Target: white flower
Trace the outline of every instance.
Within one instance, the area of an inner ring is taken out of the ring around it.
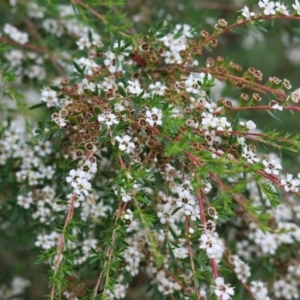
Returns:
[[[206,74],[202,72],[201,73],[193,72],[187,77],[186,78],[185,82],[186,86],[186,91],[190,93],[199,94],[201,94],[202,91],[200,86],[199,86],[198,82],[203,83],[205,76],[206,76],[208,80],[212,80],[213,77],[209,74]]]
[[[105,114],[98,115],[98,119],[99,123],[103,123],[107,126],[109,127],[115,124],[118,124],[119,123],[119,119],[118,121],[117,116],[112,113],[103,113]]]
[[[286,6],[283,4],[279,2],[277,2],[275,3],[276,7],[276,11],[284,15],[289,15],[289,13]]]
[[[231,295],[232,297],[234,295],[234,291],[233,289],[229,284],[225,284],[224,282],[224,278],[223,277],[219,277],[215,279],[216,286],[215,290],[215,294],[220,298],[218,299],[227,300],[231,299]]]
[[[115,137],[115,138],[119,143],[119,149],[124,152],[128,154],[133,153],[135,149],[135,145],[132,141],[131,143],[131,137],[128,135],[126,135],[122,137],[118,136]]]
[[[275,101],[271,101],[269,104],[269,106],[273,109],[281,111],[283,110],[283,107],[280,105]]]
[[[41,101],[46,102],[47,107],[59,106],[59,102],[57,92],[49,88],[44,88],[41,93]]]
[[[189,190],[184,190],[182,191],[178,191],[178,199],[176,203],[178,207],[182,207],[183,206],[185,210],[185,214],[188,215],[190,215],[193,208],[195,204],[195,199],[193,195],[191,194]]]
[[[95,239],[87,239],[83,241],[82,248],[82,252],[85,254],[89,254],[91,252],[91,248],[92,248],[96,249],[97,247],[97,243],[99,242]]]
[[[209,258],[213,258],[219,260],[222,256],[225,249],[223,241],[221,240],[216,232],[211,232],[209,233],[205,233],[201,235],[200,240],[200,248],[206,250],[207,255]]]
[[[162,96],[164,95],[164,92],[166,88],[167,87],[161,84],[163,83],[159,82],[154,83],[156,84],[150,84],[149,87],[152,91],[153,90],[152,94],[154,95],[156,94]]]
[[[177,258],[182,259],[186,258],[188,256],[188,252],[186,248],[187,247],[179,247],[181,248],[177,248],[173,249],[174,256]]]
[[[246,127],[250,130],[252,130],[256,128],[256,124],[252,121],[251,120],[246,123]]]
[[[281,279],[274,281],[273,286],[274,294],[277,299],[299,299],[299,291],[298,287],[297,282],[296,280],[292,278],[292,281],[291,279],[283,278],[285,279]]]
[[[259,281],[252,281],[251,284],[250,289],[252,293],[255,298],[255,300],[270,300],[270,298],[266,295],[268,295],[268,291],[265,284],[263,282]]]
[[[238,137],[237,139],[237,143],[241,145],[244,145],[245,143],[245,138],[243,137]]]
[[[160,220],[161,223],[163,224],[170,223],[174,223],[175,221],[175,215],[172,215],[172,211],[169,205],[164,205],[163,210],[157,212],[157,215]]]
[[[128,81],[128,85],[127,88],[130,93],[137,95],[141,94],[143,91],[143,89],[142,89],[138,80],[139,79],[135,79],[131,81],[131,80]]]
[[[40,19],[44,17],[45,7],[37,5],[37,4],[32,2],[28,4],[28,8],[27,13],[29,17],[34,18]]]
[[[296,89],[295,91],[291,93],[291,100],[295,103],[299,103],[300,101],[300,89]],[[300,4],[299,5],[300,7]]]
[[[241,10],[240,11],[244,17],[248,20],[249,20],[253,17],[255,17],[255,13],[254,12],[250,12],[248,7],[247,6],[243,6],[245,7]]]
[[[204,184],[202,188],[202,191],[206,194],[210,192],[212,188],[212,186],[210,182],[204,182]]]
[[[252,150],[248,150],[247,146],[244,146],[242,150],[242,156],[246,158],[248,163],[253,164],[256,162],[260,161],[259,160],[256,156],[256,155]]]
[[[146,113],[146,121],[150,124],[148,125],[152,126],[162,125],[162,111],[159,109],[154,107],[154,108],[150,109],[152,110],[147,110]]]
[[[188,38],[191,38],[192,36],[192,29],[190,25],[186,24],[177,24],[174,29],[174,32],[175,34],[179,32],[180,30],[182,35]]]
[[[21,206],[26,209],[28,209],[30,206],[32,202],[33,204],[33,199],[30,191],[27,196],[19,195],[17,198],[17,204]]]
[[[97,163],[89,160],[83,160],[78,163],[78,171],[81,172],[79,171],[83,172],[85,177],[89,180],[94,176],[97,171]]]
[[[15,27],[9,24],[5,24],[3,28],[3,32],[8,35],[10,36],[10,38],[17,42],[21,44],[25,44],[27,43],[29,39],[28,34],[24,32],[24,33],[20,31]]]
[[[83,57],[79,59],[75,59],[74,62],[82,69],[84,69],[84,74],[91,75],[89,76],[93,75],[93,69],[99,67],[92,59]],[[74,72],[78,72],[78,71],[74,66],[73,70]]]
[[[127,202],[131,200],[132,200],[132,195],[128,193],[127,194],[124,188],[121,188],[120,193],[121,197],[123,202]],[[118,195],[118,193],[119,192],[115,191],[115,194]]]
[[[265,158],[262,162],[265,167],[265,169],[264,169],[267,174],[273,174],[277,176],[278,174],[279,176],[279,170],[283,169],[281,165],[277,160],[268,158],[266,160]]]
[[[48,235],[46,234],[39,234],[37,238],[37,241],[35,242],[35,246],[40,247],[44,249],[49,249],[57,245],[58,240],[60,235],[58,233],[54,232],[53,232]]]
[[[103,45],[101,41],[101,37],[98,34],[94,33],[92,35],[92,39],[91,41],[88,35],[87,35],[80,37],[80,38],[76,43],[78,46],[79,50],[83,50],[86,46],[86,48],[91,48],[93,46],[101,47]]]
[[[165,58],[165,63],[168,64],[180,64],[182,63],[182,59],[179,53],[178,52],[174,52],[166,51],[163,55]]]
[[[24,58],[23,52],[19,50],[15,49],[12,49],[12,50],[4,54],[4,55],[8,61],[10,61],[11,68],[12,67],[16,67],[21,65],[22,61]]]
[[[88,195],[91,188],[91,184],[87,179],[83,178],[78,178],[75,183],[74,180],[71,184],[71,185],[74,189],[74,192],[79,195]]]
[[[285,191],[287,192],[291,191],[292,192],[298,192],[298,187],[300,183],[298,179],[293,179],[293,175],[291,174],[287,174],[286,179],[282,178],[281,180],[280,178],[280,184],[283,185]]]
[[[183,36],[176,38],[175,38],[174,34],[167,34],[167,35],[159,39],[159,40],[163,41],[164,45],[169,48],[172,53],[176,55],[178,54],[180,58],[180,56],[179,52],[182,50],[185,50],[187,46],[187,39]]]
[[[72,169],[71,171],[70,169],[69,176],[66,177],[66,181],[69,183],[76,182],[78,178],[82,178],[85,177],[85,172],[81,171],[83,170],[78,170]]]
[[[275,8],[274,10],[275,4],[273,1],[268,2],[270,1],[268,0],[262,0],[258,2],[259,7],[260,7],[264,9],[264,14],[267,15],[275,15],[276,13]]]
[[[238,279],[241,280],[242,283],[246,283],[248,278],[251,274],[250,271],[250,267],[236,255],[231,255],[229,258],[230,262],[234,265],[234,270],[236,274]]]
[[[110,73],[122,72],[123,71],[122,64],[123,60],[124,62],[124,56],[123,54],[119,54],[117,57],[112,51],[111,53],[110,51],[105,53],[106,58],[104,61],[105,67],[106,65]],[[118,64],[116,64],[116,62],[117,60]]]
[[[54,122],[60,127],[62,128],[62,127],[66,126],[66,125],[68,121],[63,115],[62,117],[60,113],[53,113],[51,117]]]
[[[295,0],[295,4],[292,4],[292,5],[294,9],[297,13],[299,16],[300,14],[300,4],[298,0]]]

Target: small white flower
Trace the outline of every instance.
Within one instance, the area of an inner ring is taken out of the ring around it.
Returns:
[[[215,294],[220,298],[218,299],[227,300],[231,299],[231,295],[232,297],[234,295],[234,291],[233,289],[229,284],[225,284],[224,282],[224,278],[223,277],[219,277],[215,279],[216,286],[215,290]]]
[[[230,262],[234,265],[234,270],[236,274],[238,279],[241,280],[242,283],[246,283],[247,281],[247,280],[251,274],[250,269],[250,267],[236,255],[231,255],[229,258]]]
[[[298,0],[295,0],[295,4],[292,4],[292,6],[299,16],[300,14],[300,4]]]
[[[26,209],[28,209],[33,202],[33,199],[30,193],[31,193],[30,191],[27,196],[19,195],[17,198],[17,204],[21,206]]]
[[[180,64],[182,63],[182,59],[179,53],[178,52],[174,52],[166,51],[163,55],[165,58],[165,63],[168,64]]]
[[[248,147],[246,146],[244,146],[242,152],[242,156],[246,158],[248,163],[253,164],[256,162],[260,161],[259,160],[256,156],[256,155],[252,150],[248,150]]]
[[[289,13],[286,6],[283,4],[279,2],[277,2],[275,3],[276,7],[276,11],[284,15],[289,15]]]
[[[273,1],[266,0],[262,0],[258,2],[259,7],[260,7],[264,9],[264,14],[267,15],[275,15],[276,13],[275,8],[274,10],[275,4]]]
[[[158,211],[157,214],[158,218],[159,218],[161,223],[163,224],[170,223],[174,223],[175,221],[175,217],[176,216],[172,215],[172,211],[170,207],[166,205],[165,204],[163,210]]]
[[[8,35],[9,35],[11,39],[12,39],[20,44],[26,44],[29,40],[28,34],[24,32],[19,31],[17,28],[9,24],[5,24],[3,28],[3,32]]]
[[[182,259],[186,258],[188,256],[188,252],[186,248],[187,247],[179,247],[181,248],[177,248],[173,249],[174,256],[177,258]]]
[[[267,174],[273,174],[277,176],[278,174],[279,176],[279,172],[282,168],[281,164],[276,160],[274,159],[266,158],[268,159],[264,159],[262,162],[265,167],[265,169],[264,169]]]
[[[254,12],[250,12],[249,8],[246,6],[244,6],[244,8],[240,10],[240,11],[244,17],[248,20],[249,20],[254,17],[255,17],[255,13]]]
[[[152,110],[147,110],[146,113],[146,121],[150,124],[148,125],[152,126],[162,125],[162,111],[159,109],[154,107],[154,108],[150,109]]]
[[[210,182],[205,182],[202,188],[202,191],[206,194],[210,192],[212,188],[212,186]]]
[[[237,143],[240,145],[244,145],[245,143],[245,138],[243,137],[238,137],[237,139]]]
[[[128,154],[133,153],[135,149],[135,144],[132,142],[131,141],[132,138],[128,135],[126,135],[122,137],[118,136],[115,137],[115,138],[119,143],[119,149],[124,152]]]
[[[268,291],[265,284],[263,282],[259,281],[252,281],[250,287],[250,289],[252,293],[255,298],[255,300],[270,300],[270,298],[268,296]]]
[[[246,123],[246,127],[250,130],[252,130],[256,128],[256,124],[252,121],[251,120]]]
[[[166,88],[167,87],[161,84],[163,83],[159,82],[154,83],[156,84],[150,84],[149,87],[152,91],[153,89],[152,93],[153,95],[156,94],[162,96],[164,95],[164,92]]]
[[[130,80],[129,79],[127,88],[130,93],[137,95],[141,94],[143,91],[143,89],[142,89],[138,80],[139,79],[133,79],[132,81]]]
[[[113,126],[111,125],[115,125],[119,123],[119,119],[118,121],[117,116],[112,113],[103,113],[105,114],[98,115],[98,122],[104,124],[108,127]]]
[[[300,183],[298,179],[293,179],[293,175],[291,174],[287,174],[286,179],[283,178],[280,180],[280,184],[283,185],[285,191],[287,192],[291,191],[292,192],[298,192],[298,187]]]
[[[99,67],[92,59],[83,57],[79,59],[75,59],[74,62],[82,69],[84,69],[84,74],[91,75],[89,76],[93,75],[93,69]],[[78,71],[74,66],[73,70],[74,72],[78,72]]]
[[[271,108],[277,110],[282,111],[283,109],[284,108],[275,101],[271,101],[271,103],[269,105]]]
[[[78,178],[75,183],[74,180],[71,184],[71,186],[74,188],[74,192],[79,195],[87,195],[89,194],[89,190],[91,190],[91,183],[84,178]]]
[[[46,102],[47,107],[59,106],[59,102],[57,92],[49,88],[46,88],[42,90],[41,95],[41,101]]]
[[[189,190],[186,190],[178,192],[178,199],[176,203],[178,207],[183,207],[186,215],[191,215],[192,212],[195,204],[195,199],[193,195],[191,194]]]
[[[208,257],[210,258],[219,259],[221,258],[223,254],[225,249],[224,244],[216,232],[212,232],[208,233],[203,233],[200,238],[200,247],[201,249],[205,249]]]
[[[126,192],[124,188],[121,188],[120,193],[121,197],[123,202],[127,202],[131,200],[132,200],[132,195]],[[118,195],[118,193],[119,192],[115,191],[115,194]]]

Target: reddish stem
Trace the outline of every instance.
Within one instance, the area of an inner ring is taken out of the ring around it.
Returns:
[[[201,221],[203,228],[205,228],[206,220],[202,199],[200,190],[201,189],[197,188],[196,193],[197,198],[199,207]],[[212,269],[213,271],[213,275],[215,279],[219,277],[218,272],[217,266],[216,262],[214,258],[211,258],[210,260]]]
[[[230,75],[231,74],[218,73],[216,69],[212,68],[185,68],[189,71],[196,72],[201,72],[208,73],[213,75],[217,78],[223,81],[228,80],[235,80],[235,81],[244,83],[246,85],[245,88],[247,87],[248,88],[255,91],[262,93],[270,92],[276,95],[280,101],[286,100],[287,96],[286,94],[280,91],[275,90],[271,88],[261,84],[247,80],[238,76]]]
[[[57,259],[55,265],[54,276],[55,276],[58,270],[62,259],[62,255],[64,243],[64,231],[67,227],[69,223],[73,216],[74,210],[74,206],[77,195],[74,193],[71,199],[71,200],[67,216],[63,229],[63,231],[60,237],[58,244],[57,253]],[[51,290],[51,300],[54,300],[55,294],[55,284],[53,284]]]
[[[113,249],[109,246],[107,251],[106,254],[106,255],[108,258],[105,262],[102,270],[98,278],[96,285],[94,289],[94,297],[96,297],[98,293],[98,291],[102,281],[102,277],[105,269],[107,265],[108,261],[110,261],[111,257],[113,253]],[[123,204],[122,200],[120,200],[118,206],[118,208],[116,214],[115,224],[120,217],[123,211],[125,211],[127,204],[128,203],[124,203],[123,208],[122,205]],[[119,156],[119,161],[121,168],[125,168],[126,166],[120,154]],[[113,233],[112,240],[114,240],[114,231]]]
[[[234,111],[251,110],[271,110],[273,109],[269,106],[245,106],[243,107],[239,107],[229,108],[228,111]],[[282,106],[283,110],[289,110],[300,111],[300,107],[294,106]]]
[[[202,42],[199,46],[202,48],[206,45],[212,40],[219,36],[220,35],[229,32],[233,29],[247,24],[253,22],[265,19],[294,19],[299,20],[300,18],[300,17],[291,15],[284,15],[272,16],[274,15],[266,16],[260,15],[260,16],[253,18],[249,20],[245,20],[238,23],[235,23],[214,34],[213,34]]]
[[[198,300],[200,300],[200,296],[198,288],[197,289],[196,275],[194,263],[193,254],[190,241],[189,234],[189,217],[187,216],[185,216],[185,226],[187,239],[188,249],[191,265],[191,267],[193,275],[194,283],[194,287],[197,297]]]

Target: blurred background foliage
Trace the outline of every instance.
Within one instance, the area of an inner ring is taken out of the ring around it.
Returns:
[[[199,60],[199,66],[204,68],[206,58],[210,56],[214,58],[221,56],[241,65],[245,71],[250,66],[263,71],[263,83],[271,76],[276,76],[281,79],[287,78],[291,82],[293,89],[300,88],[300,23],[296,21],[284,20],[264,21],[268,33],[255,32],[249,28],[248,33],[241,35],[230,33],[218,37],[219,45],[211,54],[208,50],[204,50],[203,55]],[[126,0],[124,7],[116,6],[110,10],[110,16],[117,26],[122,19],[117,17],[125,12],[125,31],[142,36],[148,32],[149,26],[154,26],[163,20],[167,20],[170,25],[182,24],[186,23],[195,27],[199,32],[204,29],[211,33],[214,25],[218,19],[223,18],[230,24],[234,21],[235,12],[247,5],[251,11],[260,12],[256,0],[238,0],[234,1],[216,0],[212,1],[206,0],[163,0]],[[32,265],[39,252],[25,245],[33,245],[34,241],[29,241],[31,228],[28,223],[28,228],[23,227],[21,232],[11,232],[1,229],[0,258],[0,282],[6,282],[16,274],[31,280],[32,284],[27,293],[27,300],[42,299],[42,295],[47,294],[47,279],[39,274],[46,274],[47,267],[43,265]],[[286,132],[299,133],[300,122],[298,113],[294,115],[287,111],[276,113],[280,120],[271,117],[265,112],[251,111],[240,114],[246,118],[254,120],[260,129],[268,128]],[[42,46],[46,44],[66,50],[74,59],[81,56],[76,56],[78,52],[74,39],[67,40],[62,44],[52,36],[41,36],[42,40],[37,41],[37,44]],[[9,6],[7,0],[0,0],[0,28],[6,23],[15,24],[24,18],[21,14],[18,20],[8,12]],[[127,299],[136,300],[142,296],[147,300],[143,286],[143,282],[148,279],[140,275],[133,282]],[[89,18],[87,13],[83,10],[78,16],[79,20],[89,22],[92,26],[105,40],[111,38],[105,31],[105,25],[96,19]],[[298,165],[298,157],[283,153],[283,166],[294,172]],[[52,3],[70,4],[69,1],[37,1],[35,2],[44,6],[49,13],[55,17],[55,7]],[[227,85],[222,93],[223,97],[237,100],[241,91]],[[26,79],[26,88],[31,87],[39,91],[44,86],[49,84],[49,78],[42,83],[35,80]],[[37,119],[49,114],[40,110],[37,114],[35,110],[29,114]],[[95,9],[102,13],[106,14],[108,10],[105,5]],[[23,216],[16,215],[14,220],[26,219],[26,211]],[[285,0],[284,2],[291,10],[291,5],[295,1]],[[271,99],[264,97],[262,103],[268,104]],[[56,75],[49,72],[49,76],[52,80]],[[26,31],[25,24],[23,28],[19,26],[20,30]],[[272,152],[271,147],[267,152]],[[20,2],[26,5],[26,1]],[[116,1],[115,4],[123,2]]]

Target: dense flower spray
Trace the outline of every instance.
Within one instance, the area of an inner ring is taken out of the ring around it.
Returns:
[[[42,251],[37,260],[49,265],[50,299],[124,299],[137,275],[145,279],[152,299],[232,299],[239,293],[258,300],[277,299],[299,299],[299,251],[288,251],[300,242],[300,206],[298,202],[300,174],[294,175],[284,169],[278,150],[286,150],[299,155],[300,137],[282,136],[276,131],[260,130],[253,120],[239,117],[239,110],[265,110],[275,117],[283,111],[299,111],[300,95],[297,89],[293,90],[289,80],[270,77],[264,84],[262,72],[252,67],[245,70],[233,61],[220,57],[207,57],[205,64],[200,58],[205,49],[217,48],[219,35],[249,25],[263,32],[263,19],[299,19],[300,4],[297,0],[290,8],[279,2],[260,0],[256,12],[245,6],[237,12],[235,22],[230,26],[223,18],[217,21],[212,32],[198,31],[187,24],[178,24],[172,27],[162,23],[137,38],[120,28],[110,42],[91,26],[76,21],[77,11],[68,5],[58,5],[58,19],[53,19],[42,5],[32,4],[26,9],[28,33],[9,23],[3,24],[0,41],[16,48],[4,50],[3,58],[11,71],[1,70],[6,91],[19,105],[19,96],[8,89],[14,71],[19,81],[48,79],[40,93],[40,103],[31,109],[43,106],[50,116],[33,132],[29,120],[9,119],[1,124],[0,164],[3,168],[1,180],[7,201],[1,201],[3,228],[13,222],[12,207],[23,214],[25,222],[32,227],[30,244]],[[68,52],[56,53],[33,44],[33,37],[52,35],[58,39],[71,36],[78,51],[75,56]],[[9,285],[0,285],[4,299],[23,293],[30,281],[16,276]],[[79,0],[73,0],[74,7],[82,8],[103,22],[111,30],[108,18]],[[237,100],[215,95],[222,94],[226,82],[241,92]],[[61,76],[51,83],[47,72],[47,63]],[[10,0],[11,9],[17,11],[23,4]],[[262,153],[261,144],[275,148]],[[260,264],[266,268],[266,272],[256,272]]]

